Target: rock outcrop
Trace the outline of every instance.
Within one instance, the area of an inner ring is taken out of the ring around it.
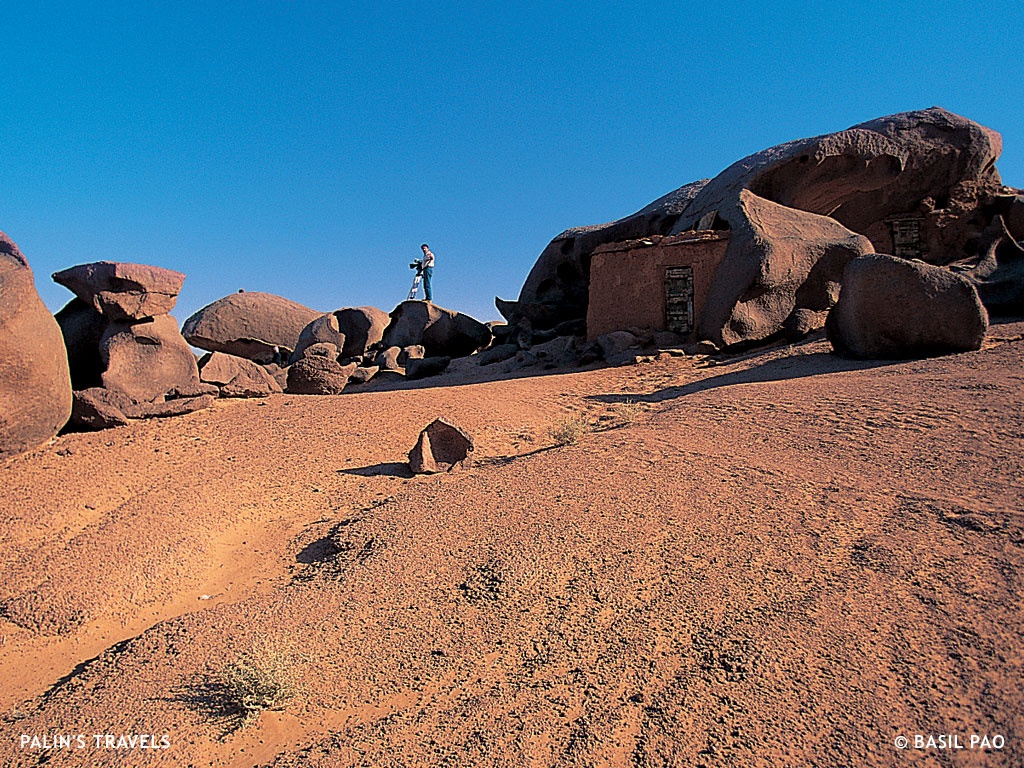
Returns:
[[[54,279],[79,294],[56,315],[68,352],[75,395],[70,424],[81,429],[99,429],[124,424],[126,419],[171,416],[210,406],[213,399],[208,387],[201,383],[195,357],[179,330],[177,322],[167,311],[174,303],[185,277],[180,272],[144,265],[103,262],[81,265],[56,273]]]
[[[784,207],[764,199],[744,189],[728,214],[734,225],[723,262],[716,271],[704,306],[700,311],[697,336],[721,346],[764,340],[780,331],[791,314],[799,310],[826,311],[835,303],[846,264],[851,258],[874,252],[868,239],[849,230],[831,218]]]
[[[852,259],[846,266],[839,301],[829,314],[826,326],[829,339],[837,353],[854,357],[874,359],[904,359],[975,350],[981,347],[988,325],[988,316],[972,284],[962,276],[945,268],[879,254]]]
[[[67,355],[59,326],[37,293],[32,272],[27,261],[13,241],[0,231],[0,461],[31,449],[53,438],[71,415],[72,391]]]
[[[445,472],[461,467],[471,465],[474,446],[472,438],[461,428],[443,419],[436,419],[420,433],[417,443],[408,455],[410,469],[417,474]]]
[[[316,311],[279,296],[258,292],[240,292],[220,299],[203,308],[186,320],[181,333],[190,344],[206,351],[227,353],[262,363],[279,362],[275,359],[275,346],[286,360],[296,347],[303,329],[322,314]]]
[[[303,350],[310,345],[321,342],[329,342],[337,345],[341,351],[341,357],[346,359],[361,356],[372,346],[380,342],[390,319],[388,314],[376,308],[368,307],[343,308],[316,318],[302,330],[292,357],[293,361],[299,359]]]
[[[1006,195],[994,164],[1001,150],[1000,134],[938,107],[871,120],[840,132],[781,144],[740,160],[713,179],[686,185],[632,216],[609,225],[579,228],[562,233],[544,250],[524,284],[518,302],[496,302],[510,323],[542,330],[586,315],[591,254],[597,246],[615,241],[700,230],[731,230],[729,247],[715,274],[716,293],[698,320],[698,336],[722,345],[761,340],[782,330],[791,312],[806,310],[788,323],[790,328],[806,326],[830,307],[820,303],[821,287],[848,256],[877,250],[945,265],[974,255],[982,234],[998,210],[1024,218],[1024,211],[1012,195]],[[814,241],[805,251],[786,234],[805,226],[813,221]],[[791,277],[781,278],[792,258],[812,282],[806,286]],[[817,220],[826,216],[842,226],[837,230]],[[768,272],[763,279],[752,272],[755,262]],[[829,266],[815,269],[815,263],[829,253]],[[771,221],[756,218],[770,210]],[[850,239],[861,234],[867,241]]]
[[[396,346],[402,348],[417,345],[423,346],[427,357],[445,357],[453,358],[465,356],[484,348],[490,343],[492,337],[489,327],[464,314],[443,308],[428,302],[411,300],[403,302],[390,313],[390,322],[383,334],[382,343],[385,347]]]
[[[80,299],[111,321],[125,321],[136,320],[168,314],[173,308],[185,278],[182,273],[154,266],[138,264],[105,261],[75,266],[52,275],[53,280],[72,291]]]
[[[150,402],[162,398],[173,389],[189,388],[198,383],[199,377],[196,359],[178,330],[177,320],[166,314],[135,322],[114,321],[109,324],[100,341],[99,350],[105,369],[101,376],[103,387],[121,392],[137,403]]]

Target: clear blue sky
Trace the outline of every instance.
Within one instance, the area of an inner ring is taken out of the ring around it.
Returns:
[[[156,264],[188,274],[174,314],[181,321],[202,306],[239,288],[274,292],[322,311],[367,303],[389,310],[407,293],[413,275],[407,265],[425,240],[437,254],[435,301],[485,320],[496,318],[493,296],[514,299],[539,252],[561,229],[618,219],[684,183],[716,173],[747,154],[784,141],[837,130],[881,115],[939,105],[1002,132],[1005,150],[998,166],[1007,185],[1024,186],[1024,2],[1009,2],[669,2],[371,3],[282,1],[66,2],[3,3],[0,75],[0,225],[29,257],[43,301],[54,311],[72,297],[48,276],[73,264],[106,259]]]

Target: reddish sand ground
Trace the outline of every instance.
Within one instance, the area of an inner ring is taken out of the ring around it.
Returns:
[[[222,401],[209,411],[92,434],[69,434],[0,468],[4,535],[0,549],[0,766],[152,766],[1024,766],[1024,710],[1021,567],[1024,563],[1023,324],[995,325],[981,352],[921,361],[880,364],[839,360],[822,340],[719,361],[669,356],[635,366],[463,385],[326,397],[277,396],[261,401]],[[298,688],[286,705],[239,729],[222,686],[221,670],[248,652],[284,661]],[[420,429],[439,415],[463,425],[476,438],[476,465],[462,472],[410,478],[402,464]],[[585,417],[588,427],[575,445],[555,446],[548,429],[567,416]],[[162,749],[96,747],[95,735],[150,736]],[[993,749],[972,749],[971,735],[993,738]],[[47,748],[61,735],[76,737],[67,747]]]

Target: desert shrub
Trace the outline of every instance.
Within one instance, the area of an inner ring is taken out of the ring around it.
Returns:
[[[631,424],[644,412],[645,408],[644,404],[633,399],[629,398],[617,404],[614,409],[620,424],[626,425]]]
[[[295,696],[297,689],[295,670],[295,655],[289,648],[273,643],[264,641],[254,645],[250,650],[239,655],[237,659],[223,668],[220,675],[224,692],[231,706],[242,719],[239,727],[245,727],[256,719],[264,710],[280,710]]]
[[[578,442],[588,427],[588,423],[584,416],[578,415],[570,415],[565,417],[555,424],[548,428],[549,435],[557,445],[572,445]]]

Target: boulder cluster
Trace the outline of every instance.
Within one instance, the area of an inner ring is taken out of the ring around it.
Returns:
[[[209,304],[179,327],[171,314],[186,275],[161,267],[105,261],[75,266],[52,276],[76,296],[53,317],[36,294],[29,263],[10,239],[0,232],[0,460],[43,444],[62,428],[103,429],[136,419],[183,414],[212,405],[216,397],[262,397],[277,393],[329,395],[445,374],[449,376],[484,370],[491,374],[639,360],[652,347],[680,354],[702,354],[786,337],[792,341],[824,327],[836,353],[867,358],[904,358],[980,349],[991,315],[1024,315],[1024,192],[1004,186],[995,167],[1003,142],[996,132],[938,107],[871,120],[840,132],[786,143],[744,158],[715,177],[686,184],[631,215],[612,223],[566,230],[549,243],[528,275],[517,301],[495,300],[507,323],[486,323],[424,301],[405,301],[388,314],[374,307],[347,307],[325,314],[273,294],[241,291]],[[696,329],[688,337],[653,328],[626,327],[586,340],[591,259],[616,244],[650,245],[660,238],[698,233],[727,243],[695,311]],[[471,450],[454,426],[438,422],[410,459],[420,472],[461,464],[448,447]],[[198,361],[190,346],[206,351]]]
[[[467,315],[423,301],[405,301],[389,314],[372,306],[348,307],[322,314],[274,295],[262,293],[239,293],[223,298],[200,310],[185,322],[182,333],[190,344],[213,353],[199,361],[201,381],[218,384],[221,396],[251,396],[279,391],[295,394],[332,395],[373,382],[413,380],[442,373],[453,359],[467,356],[491,345],[493,337],[490,328]],[[222,370],[230,358],[236,366],[248,366],[247,385],[232,384]],[[251,391],[256,366],[262,379],[269,377],[268,390]]]

